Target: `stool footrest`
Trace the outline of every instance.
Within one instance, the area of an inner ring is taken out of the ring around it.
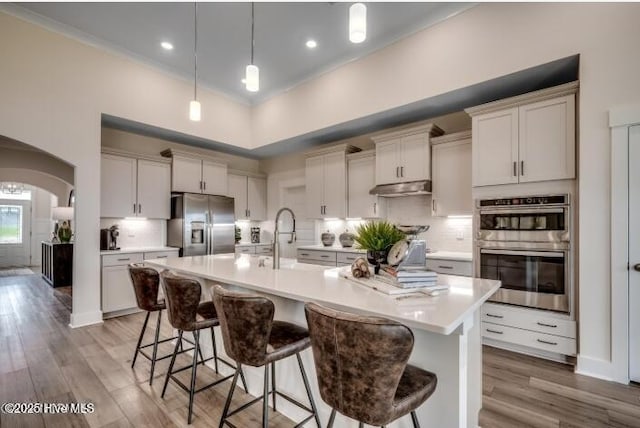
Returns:
[[[312,413],[303,423],[308,421],[311,418],[313,418],[313,410],[307,406],[301,403],[297,400],[277,390],[271,389],[267,395],[268,395],[274,392],[278,395],[284,398],[293,404],[306,411]],[[228,412],[226,417],[228,418],[249,407],[257,402],[261,401],[265,396],[261,395],[235,409],[235,410]],[[296,426],[301,426],[300,424]]]

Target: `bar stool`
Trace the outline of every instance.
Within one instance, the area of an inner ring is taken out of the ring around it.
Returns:
[[[175,337],[159,340],[162,312],[166,307],[164,299],[158,299],[158,295],[160,284],[159,275],[157,271],[140,263],[129,264],[128,268],[134,291],[138,308],[146,312],[146,316],[143,325],[136,347],[132,361],[131,368],[134,368],[139,353],[151,362],[149,385],[152,385],[156,361],[159,361],[171,357],[172,353],[159,357],[157,355],[158,344],[173,340]],[[157,318],[154,341],[143,346],[142,343],[149,319],[152,312],[157,312]],[[153,345],[153,350],[152,355],[145,354],[144,349]]]
[[[174,328],[178,330],[178,338],[166,376],[161,396],[164,397],[168,384],[169,378],[189,394],[188,425],[192,420],[194,394],[219,384],[233,377],[233,385],[237,381],[238,370],[245,390],[247,390],[245,378],[241,370],[229,362],[219,357],[217,353],[214,327],[220,325],[213,302],[201,302],[201,286],[198,281],[188,278],[178,276],[168,271],[161,272],[162,284],[166,300],[169,321]],[[197,358],[199,354],[202,364],[207,361],[214,360],[216,374],[218,372],[218,361],[224,363],[235,370],[235,375],[226,376],[198,389],[195,388],[195,383],[197,371]],[[194,333],[194,344],[193,361],[191,366],[187,366],[174,370],[175,361],[182,338],[185,331]],[[213,357],[202,359],[199,342],[200,330],[210,328],[213,351]],[[174,376],[176,374],[191,367],[191,380],[189,388]]]
[[[409,328],[394,321],[376,317],[361,316],[331,309],[312,303],[306,303],[305,308],[321,397],[332,409],[328,427],[333,427],[336,411],[359,422],[360,428],[366,424],[384,426],[410,412],[414,428],[420,428],[415,410],[431,396],[436,388],[437,378],[435,374],[407,364],[414,342],[413,334]]]
[[[275,309],[273,302],[265,297],[250,294],[233,292],[216,285],[213,291],[213,300],[218,313],[226,352],[238,364],[220,421],[219,428],[226,424],[234,428],[234,425],[226,419],[263,399],[262,427],[268,427],[268,395],[272,394],[274,412],[276,408],[276,394],[310,413],[310,415],[295,426],[299,427],[314,418],[318,428],[320,428],[320,422],[300,354],[304,350],[310,346],[309,334],[306,329],[291,323],[273,320]],[[311,407],[306,406],[295,399],[277,390],[275,382],[275,362],[295,354]],[[257,367],[264,366],[263,395],[245,404],[230,412],[229,410],[236,380],[241,371],[242,364]],[[269,365],[271,369],[271,392],[269,388]]]

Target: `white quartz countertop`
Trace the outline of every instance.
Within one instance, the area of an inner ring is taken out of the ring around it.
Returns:
[[[292,259],[281,259],[281,269],[275,271],[271,266],[271,258],[246,255],[221,254],[215,255],[150,260],[145,262],[159,268],[168,268],[180,273],[226,284],[234,285],[260,292],[303,302],[312,301],[342,310],[394,319],[411,327],[445,335],[451,334],[467,320],[500,286],[500,281],[439,274],[437,283],[450,285],[449,293],[431,297],[413,299],[415,303],[408,304],[412,299],[399,301],[394,296],[390,296],[343,278],[339,274],[339,268],[329,268],[299,263]],[[259,259],[266,259],[265,267],[259,267]]]
[[[366,250],[355,248],[357,247],[349,247],[335,246],[337,245],[331,246],[325,246],[321,244],[313,245],[298,246],[297,249],[300,250],[315,250],[324,251],[341,252],[358,253],[362,253],[362,254],[366,253]]]
[[[427,259],[449,260],[456,261],[465,261],[472,262],[472,252],[463,252],[441,251],[434,251],[436,252],[427,253],[426,255]]]
[[[171,251],[179,251],[179,248],[173,247],[162,246],[158,247],[136,247],[122,248],[118,250],[104,250],[100,251],[100,255],[120,254],[143,253],[148,252]]]

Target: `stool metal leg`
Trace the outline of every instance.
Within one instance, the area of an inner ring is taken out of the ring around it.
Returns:
[[[327,428],[332,428],[333,426],[336,414],[336,409],[332,409],[328,423]]]
[[[154,374],[155,365],[157,356],[157,352],[159,336],[161,323],[162,314],[162,310],[159,310],[158,313],[156,328],[155,335],[153,351],[151,362],[151,367],[150,374],[149,385],[152,385]]]
[[[237,363],[237,367],[235,371],[234,375],[227,398],[219,424],[219,428],[223,428],[229,410],[236,384],[239,373],[242,373],[241,364]]]
[[[144,334],[145,333],[150,314],[150,312],[147,312],[139,338],[136,347],[134,355],[132,362],[131,368],[133,368],[135,364],[137,357],[138,353],[140,350],[140,346],[142,342]]]
[[[273,408],[275,412],[276,410],[276,378],[275,361],[271,363],[271,374],[272,392]]]
[[[195,385],[197,369],[197,360],[200,353],[199,340],[199,331],[197,330],[193,332],[194,338],[194,345],[195,347],[193,357],[193,363],[192,368],[191,381],[189,393],[188,425],[189,423],[190,425],[192,420],[193,404],[195,392]],[[201,358],[204,364],[204,361],[201,356]]]
[[[321,428],[321,424],[319,418],[317,409],[313,397],[307,376],[306,375],[301,357],[299,353],[296,354],[298,363],[302,376],[304,385],[313,411],[316,424],[318,428]],[[332,413],[332,416],[335,417],[335,413]]]
[[[179,332],[177,340],[171,360],[167,371],[161,396],[163,398],[165,394],[169,379],[171,377],[172,371],[174,365],[178,350],[179,347],[181,347],[182,338],[182,334],[183,334],[182,330],[179,330]]]
[[[411,414],[411,416],[414,428],[420,428],[420,425],[416,414],[415,411],[412,411]]]
[[[213,353],[215,367],[215,370],[217,374],[219,373],[217,351],[215,333],[213,325],[210,329],[211,330],[211,334]]]
[[[241,381],[243,385],[245,393],[249,394],[248,388],[243,371],[240,368],[240,375]],[[236,363],[238,366],[239,368],[240,366],[240,364]]]
[[[269,368],[267,363],[265,366],[264,375],[263,398],[263,409],[262,424],[263,428],[268,428],[268,400],[269,378]]]
[[[364,423],[363,422],[359,422],[359,428],[364,428]]]

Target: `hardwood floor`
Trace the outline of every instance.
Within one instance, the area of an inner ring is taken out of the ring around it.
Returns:
[[[158,362],[153,387],[148,386],[149,362],[140,357],[134,370],[130,368],[132,353],[145,315],[139,314],[108,320],[104,324],[77,329],[68,328],[69,311],[54,295],[54,291],[37,275],[0,277],[0,403],[20,401],[63,402],[90,402],[95,404],[95,413],[83,415],[0,415],[0,427],[185,427],[186,423],[188,396],[171,383],[163,400],[160,396],[162,381],[169,360]],[[483,428],[526,427],[640,427],[640,387],[616,384],[574,374],[568,366],[491,348],[484,347],[483,406],[479,422]],[[198,394],[195,401],[193,428],[217,426],[228,388],[227,383]],[[242,427],[260,426],[260,406],[255,406],[231,420]],[[294,426],[293,422],[280,414],[271,412],[270,427]],[[198,385],[216,378],[212,369],[202,369],[198,371]],[[234,405],[247,401],[248,396],[237,389]],[[169,324],[163,320],[163,336],[171,335]],[[169,352],[171,344],[162,344],[159,352]],[[188,364],[190,359],[183,355],[177,364]],[[188,378],[190,371],[184,371],[181,376]]]

